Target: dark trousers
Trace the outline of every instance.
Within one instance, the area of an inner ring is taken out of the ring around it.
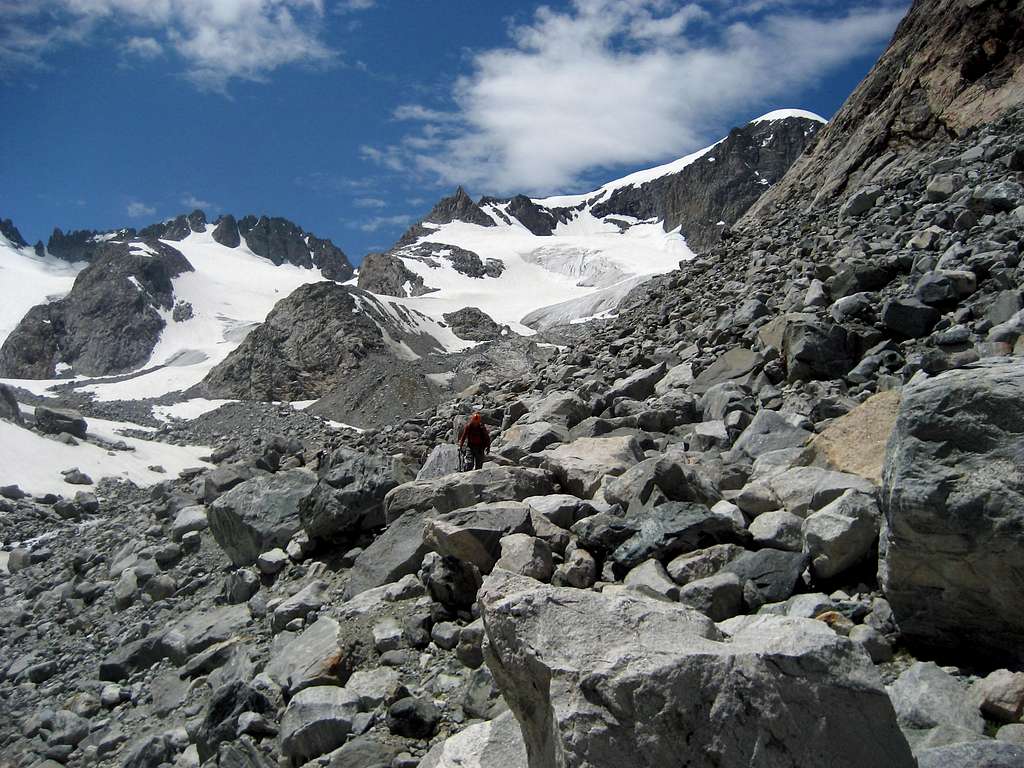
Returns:
[[[486,453],[486,448],[483,446],[474,446],[470,445],[468,448],[472,457],[474,465],[473,469],[481,469],[484,462],[484,458]]]

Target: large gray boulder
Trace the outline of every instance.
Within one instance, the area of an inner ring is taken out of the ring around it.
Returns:
[[[479,597],[487,636],[486,659],[507,702],[521,724],[531,768],[579,767],[610,768],[685,765],[695,768],[787,768],[802,766],[913,768],[914,759],[898,727],[891,704],[866,653],[819,622],[781,617],[756,617],[728,638],[708,618],[684,606],[623,593],[612,595],[540,585],[534,580],[497,570],[486,580]]]
[[[406,513],[389,524],[386,530],[358,555],[349,574],[349,580],[344,593],[345,599],[350,599],[367,590],[397,581],[404,576],[416,573],[424,557],[430,550],[423,540],[423,526],[432,515],[427,511],[412,510]]]
[[[86,421],[79,412],[71,409],[62,409],[45,406],[37,406],[34,413],[35,423],[39,430],[46,434],[55,434],[66,433],[82,439],[86,437],[88,425]]]
[[[416,480],[429,480],[461,471],[458,446],[453,443],[443,443],[434,447],[415,477]]]
[[[888,689],[900,726],[909,730],[925,730],[941,726],[952,726],[981,735],[984,730],[984,722],[975,703],[970,702],[967,689],[952,676],[932,662],[917,662],[901,674]]]
[[[425,480],[420,480],[402,484],[388,492],[385,498],[386,522],[391,523],[410,511],[442,514],[481,502],[492,502],[523,499],[530,496],[547,494],[552,491],[552,477],[546,472],[539,469],[512,466],[508,467],[492,467]]]
[[[569,433],[562,425],[545,421],[539,421],[526,424],[516,424],[505,430],[492,448],[493,452],[512,461],[520,461],[525,455],[540,451],[552,444],[569,441]]]
[[[873,496],[851,489],[822,509],[809,515],[803,522],[802,529],[804,551],[809,555],[812,572],[819,578],[831,578],[863,560],[872,550],[878,539],[881,514]]]
[[[280,740],[282,753],[296,764],[301,764],[341,746],[346,740],[359,709],[359,697],[346,689],[335,686],[317,686],[302,690],[290,701],[281,720]]]
[[[302,526],[310,537],[316,539],[329,539],[379,527],[384,524],[384,498],[388,491],[411,478],[404,465],[391,457],[360,452],[345,448],[338,448],[332,453],[328,463],[319,471],[319,480],[309,495],[300,504],[300,518]]]
[[[778,450],[801,447],[812,437],[812,433],[807,429],[809,425],[806,418],[795,414],[785,414],[767,409],[758,410],[754,418],[736,441],[733,450],[754,459],[765,453]]]
[[[654,394],[656,385],[666,374],[667,368],[663,362],[647,368],[639,370],[624,378],[614,382],[606,394],[606,399],[609,403],[619,397],[623,397],[635,400],[643,400]]]
[[[419,764],[419,768],[528,768],[527,755],[520,727],[511,711],[506,711],[494,719],[473,725],[435,745]]]
[[[561,424],[570,429],[584,419],[592,415],[590,406],[573,392],[557,391],[548,395],[534,405],[530,411],[519,419],[517,423],[522,424],[537,422],[549,422]]]
[[[323,616],[289,641],[275,644],[271,657],[264,670],[265,674],[291,696],[306,687],[343,683],[352,669],[352,658],[349,649],[343,647],[342,627],[334,618]]]
[[[606,475],[617,476],[644,459],[644,455],[637,440],[630,436],[602,438],[580,438],[571,443],[559,446],[547,453],[543,466],[551,471],[559,481],[566,492],[587,499],[592,498]]]
[[[919,768],[1018,768],[1024,764],[1024,746],[996,741],[974,741],[920,750],[917,754]]]
[[[996,358],[905,386],[895,427],[889,442],[881,494],[886,527],[880,571],[883,587],[904,637],[912,643],[946,649],[968,646],[973,653],[987,652],[1018,661],[1024,660],[1024,613],[1020,609],[1020,584],[1024,576],[1024,413],[1024,361]]]
[[[483,573],[489,573],[501,554],[501,539],[510,534],[532,531],[529,507],[519,501],[483,503],[441,515],[428,521],[424,527],[423,535],[424,543],[433,551],[473,564]]]
[[[20,407],[13,391],[7,384],[0,384],[0,419],[11,421],[19,425],[23,425],[23,418],[21,414]]]
[[[694,502],[710,506],[721,500],[721,493],[712,479],[698,467],[687,463],[684,456],[670,453],[643,460],[612,480],[607,481],[604,492],[605,499],[610,503],[616,503],[627,509],[633,503],[645,504],[661,502],[665,500]]]
[[[305,469],[294,469],[272,475],[256,477],[239,484],[213,502],[208,509],[208,518],[211,532],[218,543],[235,565],[247,565],[255,562],[260,554],[276,547],[284,548],[301,526],[299,511],[300,501],[310,493],[316,483],[316,477]]]

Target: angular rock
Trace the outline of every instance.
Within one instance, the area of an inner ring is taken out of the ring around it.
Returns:
[[[742,582],[752,581],[765,602],[780,602],[790,597],[794,591],[807,562],[807,556],[800,552],[790,552],[773,549],[763,549],[756,552],[746,552],[724,566],[720,571],[736,574]]]
[[[281,719],[280,742],[282,753],[293,761],[300,764],[331,751],[344,744],[352,727],[353,721],[359,711],[359,697],[346,689],[333,686],[316,686],[302,690],[292,698]]]
[[[701,612],[717,623],[742,613],[744,605],[744,595],[743,586],[738,576],[732,573],[719,573],[712,576],[691,581],[679,590],[679,602]]]
[[[918,768],[1017,768],[1024,763],[1024,746],[996,741],[974,741],[967,743],[962,743],[920,750],[916,755],[918,762]]]
[[[656,385],[666,374],[667,370],[664,363],[659,363],[651,367],[637,371],[625,378],[614,382],[606,394],[607,401],[611,402],[620,397],[641,401],[654,394]]]
[[[323,685],[337,685],[345,682],[351,673],[357,658],[355,650],[345,641],[340,623],[331,617],[321,616],[296,637],[274,651],[264,670],[265,674],[289,694],[293,695],[304,688]]]
[[[881,318],[884,325],[899,336],[906,338],[919,338],[928,335],[934,327],[940,317],[940,313],[935,309],[915,299],[893,299],[883,304]]]
[[[926,729],[942,725],[957,726],[981,735],[984,729],[984,722],[976,706],[970,702],[966,689],[954,678],[932,662],[917,662],[899,676],[888,690],[900,725],[905,728]]]
[[[994,359],[905,386],[895,429],[890,440],[881,495],[887,525],[879,577],[906,640],[931,647],[951,649],[966,645],[974,654],[982,651],[1017,660],[1024,659],[1024,648],[1018,640],[1024,633],[1024,615],[1019,609],[1019,591],[1013,586],[1024,569],[1024,476],[1020,473],[1021,437],[1024,432],[1024,362]]]
[[[809,515],[803,522],[804,551],[809,555],[812,572],[816,577],[826,579],[833,577],[861,561],[870,554],[877,543],[881,519],[881,513],[873,496],[852,489],[820,510]]]
[[[77,410],[52,408],[47,406],[36,406],[34,414],[35,422],[40,431],[47,434],[57,434],[66,433],[81,439],[85,439],[88,427],[87,422]]]
[[[386,520],[389,525],[409,511],[428,512],[435,516],[482,502],[518,501],[530,496],[543,495],[552,491],[552,480],[550,475],[543,470],[516,466],[504,467],[491,467],[423,481],[416,481],[405,483],[389,491],[385,499]]]
[[[733,449],[754,459],[767,452],[789,448],[801,447],[813,436],[805,427],[807,423],[805,418],[792,414],[785,414],[767,409],[761,409],[736,441]]]
[[[424,544],[431,550],[473,564],[483,573],[489,573],[501,553],[500,539],[510,534],[531,531],[529,508],[521,502],[496,502],[479,504],[435,517],[426,523],[423,533]]]
[[[546,453],[543,466],[553,473],[566,492],[585,499],[592,498],[604,477],[620,475],[645,457],[636,439],[630,436],[602,438],[580,438],[571,443],[562,445]]]
[[[523,533],[516,533],[504,537],[499,541],[501,554],[494,566],[509,571],[545,582],[549,581],[553,573],[554,567],[550,545],[540,539]]]
[[[638,530],[615,549],[610,555],[619,569],[628,570],[650,558],[663,560],[715,544],[747,542],[751,536],[747,531],[739,527],[730,519],[714,514],[706,506],[685,502],[668,502],[654,508],[639,521]]]
[[[347,448],[339,448],[332,452],[329,462],[320,469],[318,483],[299,505],[299,515],[303,529],[313,539],[326,540],[380,527],[385,523],[384,498],[387,493],[407,479],[404,469],[391,457],[355,451]]]
[[[494,719],[470,726],[433,747],[420,763],[418,768],[528,768],[526,749],[520,727],[511,711],[506,711]]]
[[[458,446],[452,443],[442,443],[433,448],[416,476],[416,480],[429,480],[461,471]]]
[[[569,432],[562,425],[544,421],[538,421],[525,424],[517,424],[502,432],[500,439],[493,448],[493,452],[512,461],[518,461],[528,454],[538,452],[555,443],[570,441]]]
[[[299,505],[316,483],[315,477],[305,469],[293,469],[268,476],[255,477],[240,484],[215,500],[209,507],[207,513],[212,534],[218,543],[235,565],[247,565],[253,563],[261,553],[276,547],[285,547],[300,528]]]
[[[758,547],[765,547],[790,551],[801,551],[803,540],[801,533],[802,518],[784,510],[778,510],[760,515],[749,525],[749,530],[753,538],[754,545]]]
[[[613,596],[547,586],[503,571],[494,571],[481,592],[481,609],[488,636],[487,660],[508,704],[522,725],[530,765],[540,768],[586,764],[595,768],[648,767],[687,764],[694,768],[815,765],[826,755],[834,768],[873,765],[909,768],[915,763],[898,729],[892,707],[866,655],[822,625],[819,631],[807,620],[762,616],[727,641],[709,619],[683,606],[618,593]]]

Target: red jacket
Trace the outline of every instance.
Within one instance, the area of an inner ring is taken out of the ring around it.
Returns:
[[[472,421],[466,424],[462,431],[459,442],[460,446],[467,442],[470,447],[482,448],[486,449],[490,447],[491,442],[489,434],[485,426],[479,422],[474,423]]]

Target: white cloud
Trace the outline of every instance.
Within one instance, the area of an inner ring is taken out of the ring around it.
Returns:
[[[181,201],[182,205],[186,206],[190,211],[198,209],[205,211],[208,209],[216,208],[217,206],[210,202],[200,199],[193,195],[189,194],[184,196]]]
[[[462,183],[494,193],[559,191],[584,182],[583,176],[600,168],[660,161],[705,145],[729,118],[740,112],[801,105],[777,103],[781,96],[825,79],[830,71],[888,39],[904,11],[904,0],[880,0],[872,5],[762,0],[756,3],[715,0],[682,4],[666,0],[575,0],[565,13],[541,6],[530,23],[511,29],[512,45],[476,54],[471,73],[457,80],[451,93],[456,109],[444,114],[418,104],[399,107],[394,117],[423,123],[395,146],[362,148],[362,157],[392,169],[416,169],[449,184]],[[743,13],[722,22],[724,5]],[[788,6],[775,14],[749,16],[774,6]]]
[[[156,208],[139,201],[130,201],[126,207],[126,212],[129,217],[135,219],[150,217],[156,213]]]
[[[375,232],[384,228],[395,228],[408,226],[413,220],[412,216],[405,214],[388,216],[381,216],[359,221],[351,221],[346,223],[350,228],[359,229],[364,232]]]
[[[122,49],[122,53],[129,56],[133,56],[145,60],[150,60],[160,57],[163,53],[163,48],[158,41],[151,37],[131,37],[126,42]]]
[[[104,33],[147,32],[129,37],[122,52],[151,59],[166,49],[175,51],[184,61],[184,75],[203,89],[222,90],[234,79],[260,81],[277,68],[291,64],[324,65],[333,61],[337,55],[322,39],[321,30],[324,14],[324,0],[33,0],[30,11],[16,3],[0,2],[0,72],[31,66],[44,66],[46,55],[56,47],[72,42],[85,43],[95,41]]]
[[[353,204],[357,207],[364,208],[384,208],[387,204],[383,199],[370,197],[361,197],[353,200]]]

